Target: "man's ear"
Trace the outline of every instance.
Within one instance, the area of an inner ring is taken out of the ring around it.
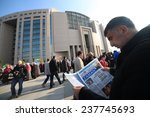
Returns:
[[[124,34],[128,32],[128,27],[124,25],[120,25],[122,26],[119,26],[121,33],[125,33]]]

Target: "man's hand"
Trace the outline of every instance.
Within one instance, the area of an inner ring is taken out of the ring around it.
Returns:
[[[73,87],[75,99],[79,99],[79,93],[81,89],[83,86],[76,86],[74,87]]]

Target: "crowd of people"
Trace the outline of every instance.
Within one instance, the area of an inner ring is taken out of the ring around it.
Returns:
[[[48,80],[50,81],[49,88],[53,88],[55,84],[53,80],[55,76],[58,81],[59,84],[61,84],[66,80],[65,75],[65,73],[69,73],[72,68],[74,73],[81,69],[95,58],[94,54],[91,52],[88,53],[84,59],[83,53],[82,51],[78,51],[77,56],[74,60],[71,61],[64,56],[62,60],[60,61],[56,60],[55,56],[50,60],[49,58],[45,63],[43,62],[38,63],[34,62],[30,63],[26,63],[23,61],[19,60],[17,64],[15,66],[9,65],[11,64],[6,64],[4,69],[1,68],[1,72],[0,79],[3,84],[8,84],[11,80],[11,88],[12,96],[10,97],[14,98],[20,96],[23,89],[23,81],[34,79],[38,77],[41,73],[43,73],[47,76],[46,77],[42,84],[42,87],[45,87]],[[100,62],[102,61],[106,63],[108,66],[112,64],[112,55],[113,54],[109,55],[111,53],[103,53],[103,55],[99,57]],[[18,82],[19,86],[18,93],[16,93],[15,87]],[[62,72],[62,80],[61,82],[60,77],[58,73],[59,73]],[[102,58],[104,57],[105,59]]]
[[[11,83],[11,90],[12,96],[10,97],[14,98],[20,96],[23,88],[23,81],[25,81],[37,78],[39,76],[43,69],[44,68],[40,67],[44,65],[38,64],[34,62],[30,64],[31,63],[26,63],[22,60],[19,60],[17,64],[13,66],[14,65],[6,64],[3,69],[1,66],[0,72],[1,70],[0,75],[0,80],[2,84],[7,84]],[[15,87],[18,82],[19,86],[18,92],[16,95],[16,92]]]
[[[24,80],[28,80],[37,78],[40,74],[41,72],[45,72],[43,71],[42,71],[40,67],[41,65],[42,64],[38,64],[34,62],[30,64],[31,63],[26,63],[22,61],[24,63],[22,63],[25,67],[27,71],[26,75],[24,79]],[[11,79],[12,81],[13,75],[13,73],[12,72],[15,67],[17,64],[16,65],[6,64],[5,66],[0,68],[0,79],[3,84],[8,84]]]

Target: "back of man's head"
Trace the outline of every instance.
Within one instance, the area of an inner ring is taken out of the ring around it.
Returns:
[[[77,56],[80,56],[83,52],[82,51],[78,51],[77,54]]]
[[[47,63],[49,60],[49,58],[47,58]]]
[[[55,59],[55,56],[53,56],[53,59]]]
[[[128,18],[123,16],[118,16],[120,17],[116,17],[110,20],[106,27],[104,31],[104,35],[106,36],[108,32],[108,30],[110,30],[118,26],[123,25],[127,26],[129,28],[135,28],[135,26],[133,22]]]

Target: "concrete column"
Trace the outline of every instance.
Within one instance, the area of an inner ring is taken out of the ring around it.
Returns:
[[[76,56],[75,52],[75,48],[73,44],[72,48],[73,50],[73,58],[77,57]]]
[[[18,63],[17,62],[18,54],[18,39],[19,27],[19,19],[18,17],[17,22],[16,32],[16,36],[15,39],[16,37],[15,44],[15,49],[14,60],[14,64]]]

